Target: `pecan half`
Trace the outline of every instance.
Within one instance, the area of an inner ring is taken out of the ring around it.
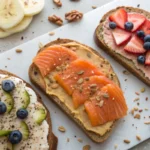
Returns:
[[[53,0],[54,3],[59,7],[61,7],[62,6],[62,2],[59,0]]]
[[[72,11],[65,14],[65,19],[69,21],[70,22],[76,21],[80,20],[83,16],[84,15],[80,12],[76,10],[72,10]]]
[[[49,21],[56,24],[60,26],[63,24],[63,20],[59,17],[55,15],[51,15],[53,16],[49,16],[48,19]]]

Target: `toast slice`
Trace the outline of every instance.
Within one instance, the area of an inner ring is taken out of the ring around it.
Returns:
[[[111,132],[114,126],[116,121],[105,123],[107,124],[101,125],[97,128],[94,128],[89,125],[85,126],[82,120],[83,118],[81,120],[77,117],[75,116],[74,112],[75,112],[73,108],[68,104],[67,106],[67,99],[70,100],[72,100],[71,99],[64,90],[60,87],[59,87],[57,92],[48,94],[46,94],[46,87],[42,76],[39,70],[35,64],[33,63],[32,63],[29,69],[29,77],[32,83],[42,90],[49,98],[51,100],[55,102],[71,119],[75,121],[84,132],[95,142],[102,142],[107,139]],[[92,62],[99,66],[99,64],[104,74],[106,74],[108,78],[109,78],[119,86],[120,86],[120,84],[117,76],[114,72],[113,69],[108,61],[101,56],[100,54],[90,47],[87,46],[76,41],[75,41],[68,39],[58,39],[56,40],[51,42],[46,45],[41,49],[38,51],[40,52],[44,50],[47,47],[54,45],[61,45],[70,49],[72,49],[72,50],[77,48],[78,50],[79,51],[75,53],[80,57],[83,58]],[[89,58],[89,55],[87,55],[87,51],[92,55],[93,59]],[[63,98],[64,97],[65,97],[66,103],[62,100]],[[86,48],[86,54],[83,54],[82,51],[83,53]],[[80,107],[79,110],[82,109],[83,112],[83,107]],[[60,95],[64,95],[63,96],[61,99]],[[85,118],[88,116],[84,116]],[[100,130],[99,132],[96,130]]]
[[[122,6],[123,7],[119,7],[108,12],[101,18],[100,22],[95,31],[95,35],[94,36],[96,44],[104,51],[114,58],[115,60],[121,64],[137,77],[142,81],[148,85],[150,85],[150,79],[147,74],[147,77],[141,68],[143,68],[146,66],[141,66],[143,67],[139,68],[140,64],[135,65],[135,63],[131,60],[133,59],[129,59],[119,53],[117,53],[113,47],[108,44],[107,43],[105,39],[104,39],[106,35],[104,34],[106,22],[107,19],[108,21],[109,16],[113,13],[121,8],[125,9],[127,13],[137,13],[142,15],[146,17],[146,19],[150,19],[150,13],[142,9],[130,7],[126,7]],[[147,66],[145,67],[149,68],[149,66]],[[121,51],[121,48],[120,49]],[[122,49],[123,51],[123,48]]]
[[[57,148],[57,141],[58,141],[56,136],[52,133],[52,126],[51,121],[50,114],[48,110],[44,104],[39,94],[32,88],[30,84],[23,80],[23,82],[27,85],[25,86],[33,90],[35,93],[37,97],[37,101],[39,102],[44,106],[48,113],[47,112],[46,120],[49,126],[48,136],[47,139],[49,147],[49,150],[56,150]],[[1,70],[0,69],[0,74],[5,75],[7,75],[9,77],[14,77],[18,78],[22,80],[22,79],[15,75],[7,71]]]

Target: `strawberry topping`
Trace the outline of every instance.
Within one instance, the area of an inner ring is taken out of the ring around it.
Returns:
[[[124,25],[127,20],[127,11],[126,13],[125,9],[121,8],[119,9],[113,13],[109,16],[110,21],[112,21],[116,23],[118,27],[119,27],[123,29],[124,29]]]
[[[130,38],[131,37],[131,33],[128,32],[124,30],[117,28],[113,30],[112,31],[112,32],[116,45],[118,45],[118,46],[123,44],[127,42]]]
[[[135,35],[136,36],[133,36],[129,42],[124,48],[125,51],[136,54],[141,54],[146,52],[146,51],[143,47],[143,41],[140,39]]]
[[[133,23],[133,27],[132,32],[134,32],[141,27],[144,23],[146,19],[143,15],[139,14],[130,14],[129,12],[128,17],[128,21]]]
[[[148,20],[146,20],[143,25],[140,29],[141,31],[142,29],[145,33],[145,35],[146,35],[150,34],[150,21]]]
[[[146,56],[145,64],[148,65],[150,65],[150,51],[147,51]]]

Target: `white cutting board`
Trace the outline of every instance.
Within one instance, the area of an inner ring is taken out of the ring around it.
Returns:
[[[125,69],[96,46],[93,39],[93,34],[96,27],[100,19],[106,12],[115,7],[124,5],[137,7],[138,4],[140,4],[140,8],[142,8],[149,11],[150,1],[146,0],[117,0],[119,1],[114,1],[108,4],[90,12],[84,15],[83,19],[79,22],[66,25],[54,31],[55,35],[50,37],[48,33],[33,40],[8,51],[0,55],[0,68],[4,69],[16,74],[24,79],[29,83],[28,74],[28,68],[32,61],[32,59],[36,54],[39,48],[39,42],[45,44],[59,37],[73,39],[90,46],[97,50],[106,58],[110,61],[120,80],[123,91],[124,91],[129,110],[129,111],[135,106],[137,106],[137,102],[133,102],[134,98],[140,97],[139,104],[140,102],[139,108],[142,109],[146,108],[150,108],[150,100],[146,101],[145,98],[149,96],[150,90],[147,86],[132,75],[125,75],[121,72]],[[144,122],[146,121],[150,121],[149,114],[150,116],[150,111],[142,111],[140,120],[134,119],[130,112],[125,118],[118,121],[110,137],[105,142],[100,144],[96,144],[89,139],[80,128],[61,111],[55,104],[50,101],[41,93],[44,102],[50,111],[51,113],[53,127],[53,131],[59,140],[58,145],[58,150],[82,150],[83,145],[87,144],[91,145],[91,150],[113,150],[115,144],[118,145],[118,150],[128,149],[149,138],[150,136],[150,125],[145,125]],[[141,94],[138,97],[134,92],[140,92],[140,89],[144,87],[146,88],[146,92]],[[57,130],[59,126],[64,126],[66,129],[66,133],[61,133]],[[14,51],[18,48],[23,50],[22,54],[18,54]],[[127,139],[132,142],[129,144],[125,144],[122,140]],[[136,139],[136,135],[140,135],[141,139],[140,142]],[[80,143],[76,140],[79,138],[83,139],[83,143]],[[67,138],[69,138],[71,142],[67,142]],[[124,79],[128,79],[125,83]],[[40,27],[44,29],[44,26]],[[10,57],[10,60],[6,59]],[[131,125],[134,124],[134,126]]]

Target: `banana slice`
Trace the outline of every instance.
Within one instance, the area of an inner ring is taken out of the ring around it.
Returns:
[[[0,38],[4,38],[12,34],[23,31],[24,30],[28,27],[31,22],[33,17],[24,17],[24,19],[16,26],[10,29],[3,31],[5,30],[0,29]]]
[[[15,26],[23,19],[24,15],[24,11],[23,6],[20,0],[0,0],[0,28],[1,28],[5,30],[11,28]]]
[[[24,6],[25,17],[26,16],[32,16],[37,14],[41,12],[44,7],[45,3],[45,0],[21,0]]]

